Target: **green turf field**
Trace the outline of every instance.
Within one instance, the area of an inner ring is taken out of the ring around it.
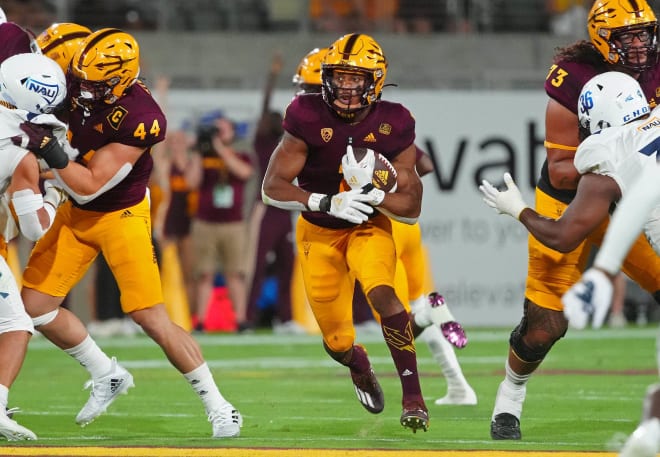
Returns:
[[[85,369],[42,338],[33,339],[22,371],[10,394],[10,405],[23,409],[16,418],[40,437],[32,446],[129,446],[210,447],[445,450],[509,450],[614,451],[637,424],[646,387],[657,380],[655,349],[656,327],[573,332],[557,344],[538,373],[531,380],[522,419],[522,442],[493,442],[489,436],[489,422],[496,390],[502,378],[509,330],[467,329],[470,343],[458,353],[464,372],[479,396],[479,406],[436,407],[432,402],[445,393],[445,382],[424,344],[418,347],[422,387],[430,410],[431,426],[429,432],[413,434],[399,426],[400,386],[381,336],[362,337],[386,396],[386,408],[380,415],[371,415],[356,401],[347,369],[336,364],[323,351],[319,336],[285,337],[262,333],[250,335],[203,335],[198,338],[223,394],[239,408],[245,419],[240,439],[210,440],[211,428],[204,415],[202,405],[177,371],[169,365],[157,346],[145,337],[99,340],[99,344],[133,373],[136,387],[117,400],[107,413],[85,428],[78,427],[73,420],[89,394],[81,389],[87,378]]]

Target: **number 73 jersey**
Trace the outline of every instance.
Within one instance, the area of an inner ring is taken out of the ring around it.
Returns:
[[[651,111],[647,118],[637,120],[622,126],[605,128],[601,132],[592,135],[585,139],[578,147],[574,160],[574,165],[580,174],[594,173],[608,176],[615,180],[621,192],[623,199],[640,177],[645,167],[655,167],[660,166],[660,106]],[[656,206],[649,217],[649,221],[646,226],[646,233],[649,240],[658,254],[660,239],[652,239],[660,237],[660,207]]]
[[[95,199],[83,205],[73,204],[87,210],[109,212],[132,206],[140,202],[144,197],[153,165],[151,154],[151,147],[165,139],[166,129],[166,117],[146,87],[138,81],[115,103],[111,105],[100,103],[96,105],[89,116],[85,116],[82,109],[78,108],[70,112],[69,125],[70,144],[80,152],[76,161],[84,165],[90,161],[95,152],[110,143],[118,143],[145,149],[142,154],[133,166],[131,172],[118,184]]]

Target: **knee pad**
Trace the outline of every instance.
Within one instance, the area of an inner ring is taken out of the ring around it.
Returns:
[[[35,328],[41,326],[45,325],[53,321],[57,316],[59,312],[59,307],[57,309],[39,316],[32,318],[32,321]]]
[[[332,358],[344,366],[348,366],[351,359],[352,353],[352,347],[346,351],[342,351],[338,352],[334,351],[324,342],[323,345],[325,350],[328,354]]]
[[[546,309],[538,306],[528,300],[525,300],[525,311],[520,323],[512,332],[509,341],[511,348],[521,361],[528,363],[536,363],[542,361],[554,344],[565,335],[567,326],[566,321],[561,312]]]

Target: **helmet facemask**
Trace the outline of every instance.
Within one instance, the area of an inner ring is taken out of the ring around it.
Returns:
[[[322,95],[327,104],[333,108],[339,116],[345,119],[353,119],[357,113],[363,110],[373,102],[381,98],[375,95],[375,83],[371,72],[351,67],[331,66],[324,66],[322,73]],[[351,76],[359,75],[363,80],[361,83],[351,83]],[[348,80],[344,83],[337,84],[337,80],[343,79]]]
[[[646,26],[641,26],[628,27],[611,31],[608,41],[612,60],[616,60],[617,64],[625,68],[636,72],[640,72],[649,68],[655,65],[657,61],[657,25],[651,24]]]

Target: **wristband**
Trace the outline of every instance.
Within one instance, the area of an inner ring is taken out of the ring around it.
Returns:
[[[62,169],[67,166],[69,161],[69,157],[56,139],[53,139],[43,148],[36,153],[52,168],[58,169]]]
[[[326,194],[312,193],[308,200],[307,206],[310,211],[319,211],[328,212],[330,209],[330,196]]]

